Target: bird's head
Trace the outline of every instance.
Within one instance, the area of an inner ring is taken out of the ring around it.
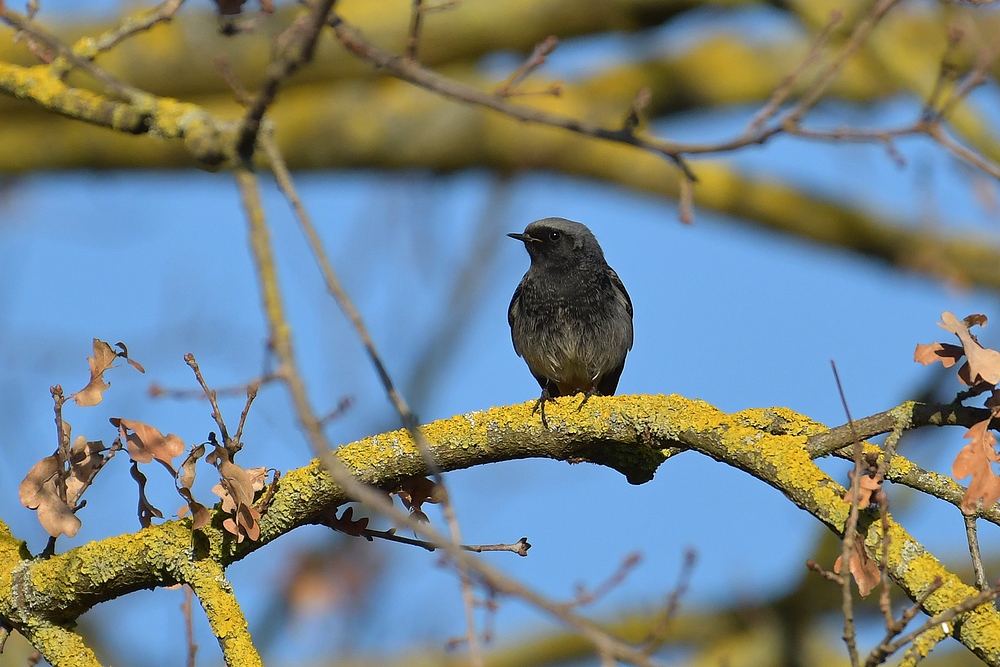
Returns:
[[[577,266],[604,262],[603,252],[591,231],[584,224],[560,218],[547,218],[531,222],[522,233],[511,233],[507,236],[523,242],[532,260],[533,265],[565,269]]]

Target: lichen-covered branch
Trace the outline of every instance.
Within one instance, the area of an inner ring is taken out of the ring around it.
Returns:
[[[594,397],[580,413],[574,399],[561,399],[549,412],[550,429],[543,429],[531,410],[532,403],[490,409],[428,424],[422,429],[442,470],[454,470],[492,462],[531,457],[589,461],[620,470],[632,484],[648,482],[667,456],[678,451],[695,451],[745,471],[773,487],[835,531],[842,531],[849,507],[842,499],[844,489],[814,464],[806,447],[808,437],[823,432],[826,427],[790,410],[779,408],[726,414],[705,403],[676,396]],[[347,501],[346,496],[315,463],[287,474],[260,522],[261,540],[238,543],[221,529],[222,516],[216,511],[211,525],[191,536],[189,519],[169,522],[134,533],[92,542],[47,560],[27,561],[12,537],[0,543],[0,613],[16,624],[35,617],[52,623],[69,622],[95,604],[143,588],[179,583],[192,558],[209,559],[223,568],[300,525],[316,522],[325,507]],[[923,606],[928,614],[938,614],[977,592],[949,571],[896,523],[890,520],[889,575],[912,598],[917,599],[938,576],[945,583]],[[428,473],[422,457],[405,430],[376,435],[339,448],[336,455],[359,480],[388,489],[406,478]],[[958,639],[989,664],[1000,664],[1000,615],[985,606],[967,614],[956,630]],[[862,514],[860,528],[872,557],[881,558],[881,524],[876,515]],[[17,600],[17,617],[8,616]],[[897,454],[894,467],[905,460]]]
[[[192,562],[186,569],[183,576],[184,580],[193,590],[204,610],[213,634],[218,639],[227,667],[259,667],[263,664],[260,656],[253,644],[248,628],[248,624],[222,567],[210,558]]]
[[[217,165],[225,159],[229,151],[225,136],[227,132],[226,125],[196,105],[169,98],[161,98],[146,94],[139,103],[122,102],[92,91],[67,85],[45,65],[27,67],[0,62],[0,92],[19,98],[30,100],[48,110],[75,120],[127,134],[147,134],[160,139],[181,139],[193,158],[209,165]],[[41,145],[51,148],[53,144],[42,140]],[[34,141],[39,138],[22,137],[22,141]]]

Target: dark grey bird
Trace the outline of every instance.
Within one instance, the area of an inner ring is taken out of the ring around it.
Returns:
[[[523,233],[512,233],[507,235],[523,242],[532,262],[514,293],[507,313],[515,350],[525,361],[543,391],[534,409],[540,409],[543,425],[547,427],[543,403],[553,398],[583,392],[585,396],[581,406],[593,395],[614,395],[624,367],[626,356],[633,343],[633,307],[625,286],[606,260],[597,239],[584,224],[560,218],[545,218],[529,224]]]

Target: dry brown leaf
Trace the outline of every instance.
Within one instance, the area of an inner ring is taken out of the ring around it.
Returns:
[[[78,406],[86,407],[98,405],[102,400],[104,391],[110,387],[110,383],[105,383],[103,377],[104,372],[110,368],[117,357],[116,353],[109,344],[94,337],[93,342],[93,356],[87,357],[90,368],[91,379],[87,386],[70,396]]]
[[[71,538],[75,536],[82,524],[79,518],[75,516],[71,507],[57,495],[54,484],[50,483],[42,486],[36,497],[38,504],[37,508],[39,521],[51,537],[56,537],[62,533]]]
[[[398,495],[405,507],[409,510],[411,515],[416,520],[429,523],[429,517],[421,510],[424,503],[436,504],[441,502],[441,496],[443,492],[433,481],[426,477],[414,477],[404,481],[393,493]]]
[[[353,507],[347,507],[341,516],[337,517],[335,508],[328,512],[325,524],[331,528],[349,535],[359,537],[364,536],[364,532],[367,528],[369,523],[369,518],[363,517],[356,520],[353,519]]]
[[[82,435],[78,435],[73,444],[70,451],[70,474],[66,482],[67,487],[66,491],[67,501],[72,507],[76,505],[82,492],[92,483],[93,479],[102,468],[105,461],[103,453],[107,450],[102,441],[88,441]]]
[[[128,350],[125,344],[119,341],[116,344],[122,351],[117,355],[123,358],[134,368],[141,373],[145,373],[144,367],[136,361],[129,357]]]
[[[855,538],[854,547],[851,552],[850,565],[849,569],[858,587],[859,592],[862,597],[866,596],[877,586],[881,579],[881,573],[878,566],[867,554],[862,537],[858,534]],[[842,555],[835,562],[833,571],[840,574],[842,566]]]
[[[952,474],[957,481],[971,475],[972,479],[962,501],[961,507],[963,512],[969,514],[974,513],[981,500],[985,509],[993,506],[1000,498],[1000,478],[993,472],[991,464],[1000,461],[995,449],[996,442],[995,436],[987,429],[991,420],[987,419],[971,427],[964,436],[972,440],[960,451],[953,463]]]
[[[946,311],[941,316],[942,320],[939,324],[940,327],[956,335],[960,340],[968,361],[969,369],[969,375],[974,383],[982,381],[994,386],[1000,381],[1000,352],[982,346],[969,330],[970,324],[985,324],[986,320],[983,315],[971,315],[964,321],[959,321],[955,315]]]
[[[267,485],[267,468],[264,466],[247,469],[245,471],[251,483],[254,492],[262,490]]]
[[[130,457],[134,462],[143,463],[149,463],[155,458],[173,471],[171,460],[183,453],[185,446],[182,440],[174,434],[163,435],[160,431],[153,427],[138,421],[115,418],[111,418],[110,422],[117,428],[123,431],[126,440]],[[124,433],[129,430],[133,433]]]
[[[261,515],[254,508],[244,505],[240,505],[233,518],[228,518],[223,521],[223,528],[237,537],[237,543],[241,543],[245,538],[255,542],[259,537],[260,532],[258,521]]]
[[[949,368],[956,364],[958,360],[964,356],[964,349],[960,346],[935,342],[930,344],[917,344],[914,354],[914,361],[926,365],[936,362],[941,362],[945,368]]]
[[[179,509],[177,514],[179,519],[191,510],[193,517],[192,530],[197,530],[209,524],[211,517],[210,511],[203,505],[195,500],[190,489],[185,487],[180,487],[177,492],[187,500],[187,504]]]
[[[163,518],[162,512],[150,503],[146,497],[144,491],[147,480],[144,474],[139,471],[137,463],[133,461],[130,472],[131,476],[137,481],[139,490],[138,515],[142,528],[150,526],[152,518]]]
[[[245,537],[255,542],[259,537],[259,524],[260,512],[252,506],[255,492],[263,488],[266,481],[266,468],[257,468],[247,471],[231,461],[224,447],[216,446],[215,451],[209,455],[218,469],[221,482],[213,487],[212,492],[222,498],[222,510],[235,515],[222,521],[224,529],[237,537],[237,542],[241,542]]]
[[[37,509],[39,502],[38,495],[45,484],[53,481],[59,470],[59,463],[57,455],[53,454],[42,459],[32,466],[19,487],[19,498],[22,505],[29,509]]]
[[[33,466],[19,486],[19,499],[24,507],[37,511],[39,521],[48,534],[53,537],[63,534],[69,537],[74,537],[83,523],[75,516],[70,505],[60,497],[57,488],[57,478],[59,470],[58,458],[55,454],[44,458]]]
[[[859,481],[859,509],[865,509],[871,504],[873,495],[881,489],[883,478],[882,474],[872,474],[863,473]],[[844,501],[851,502],[852,496],[850,487],[849,486],[843,497]],[[850,470],[849,477],[853,478],[853,471]]]
[[[206,450],[204,443],[194,447],[181,464],[177,479],[181,487],[189,489],[192,487],[196,476],[196,464],[199,458],[203,456]]]

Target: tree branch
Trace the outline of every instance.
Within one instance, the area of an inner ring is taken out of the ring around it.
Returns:
[[[593,397],[584,410],[576,412],[577,400],[559,398],[548,413],[551,429],[543,429],[531,412],[533,401],[439,421],[422,427],[443,470],[453,470],[491,462],[530,457],[590,461],[619,470],[633,483],[649,482],[659,464],[679,451],[692,450],[743,470],[774,487],[833,530],[842,532],[850,505],[842,500],[844,489],[813,464],[806,449],[807,438],[825,430],[822,425],[782,407],[725,414],[703,402],[675,396]],[[191,559],[190,519],[155,525],[136,533],[93,542],[41,562],[11,558],[0,527],[0,615],[10,619],[15,627],[33,617],[72,620],[95,604],[143,588],[179,583],[178,568]],[[198,555],[224,567],[299,526],[319,521],[320,512],[349,498],[316,463],[285,474],[268,510],[260,520],[261,540],[237,544],[220,526],[225,515],[216,510],[211,525],[195,534]],[[913,599],[918,599],[936,576],[942,579],[943,587],[925,600],[924,610],[931,615],[941,613],[976,594],[890,518],[889,576]],[[389,489],[408,477],[428,474],[427,466],[405,429],[375,436],[338,448],[336,455],[358,481]],[[963,616],[956,637],[989,664],[1000,664],[988,638],[1000,635],[1000,614],[983,606]],[[881,561],[881,521],[864,513],[858,527],[873,558]],[[893,469],[905,462],[903,455],[894,456]]]

